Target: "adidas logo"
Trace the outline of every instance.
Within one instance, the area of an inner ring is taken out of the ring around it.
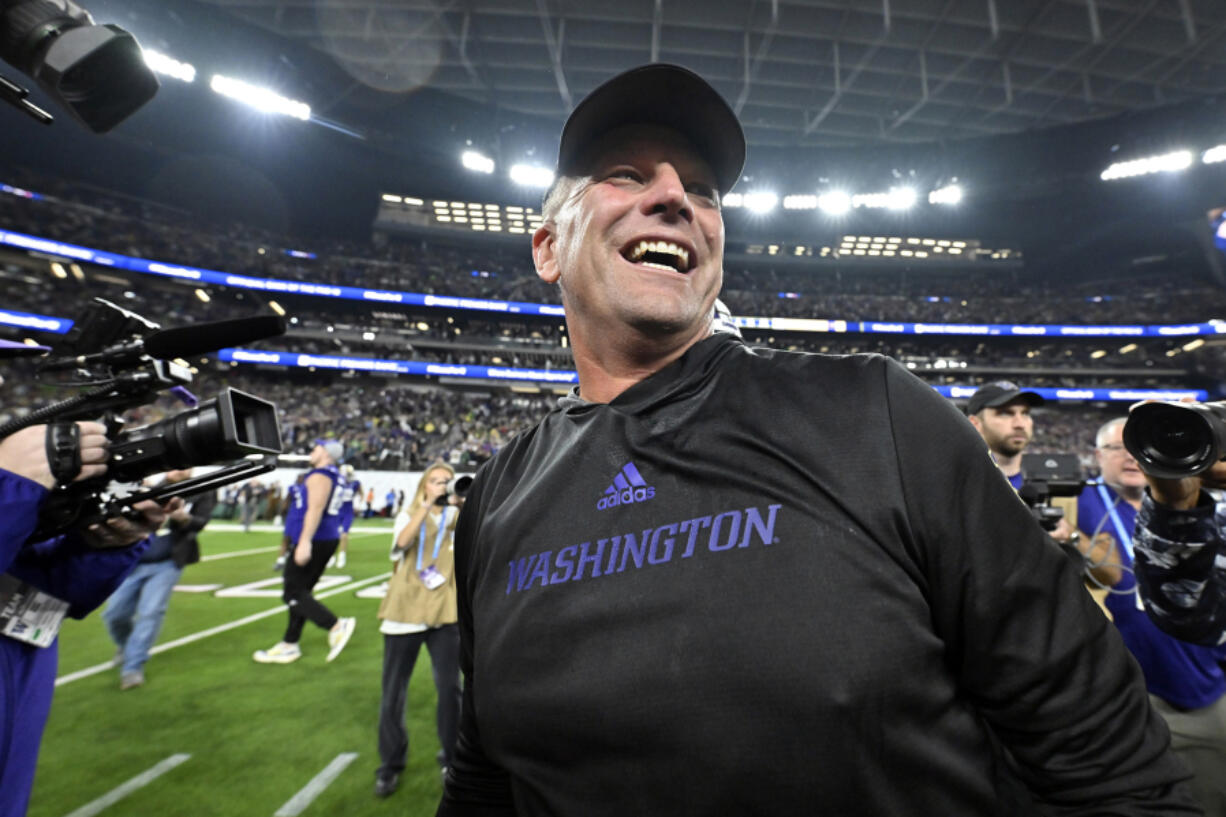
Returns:
[[[622,468],[597,504],[597,509],[602,510],[621,505],[650,500],[655,497],[655,488],[647,484],[633,462],[628,462]]]

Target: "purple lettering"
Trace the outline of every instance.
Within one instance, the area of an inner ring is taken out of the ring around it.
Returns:
[[[550,579],[550,583],[561,583],[569,580],[574,572],[573,554],[577,552],[578,548],[572,545],[564,547],[559,550],[555,560],[555,564],[558,569],[553,574]]]
[[[744,535],[738,547],[748,547],[750,541],[751,531],[756,532],[760,542],[765,545],[770,545],[774,543],[773,529],[775,524],[777,511],[782,507],[776,504],[768,506],[768,520],[764,523],[757,508],[751,507],[746,509],[747,518]]]
[[[721,551],[729,549],[736,545],[739,532],[742,513],[738,511],[730,511],[718,515],[714,519],[711,526],[711,531],[708,546],[711,551]],[[720,542],[720,536],[722,520],[730,518],[729,533],[726,542]]]
[[[702,529],[710,526],[712,518],[711,516],[705,516],[683,521],[680,526],[680,532],[684,533],[689,530],[689,536],[685,550],[682,555],[682,558],[689,558],[693,553],[698,533]]]
[[[648,561],[652,564],[660,564],[669,561],[672,556],[675,540],[673,534],[662,540],[662,533],[676,534],[678,525],[674,524],[668,524],[655,529],[651,534],[650,548],[648,554]],[[663,547],[663,553],[658,552],[661,543]]]
[[[592,568],[591,575],[592,578],[599,577],[601,573],[599,564],[603,553],[606,540],[598,540],[596,551],[594,555],[589,555],[590,542],[586,542],[579,545],[580,553],[575,574],[572,580],[577,581],[582,579],[586,566],[590,564]]]

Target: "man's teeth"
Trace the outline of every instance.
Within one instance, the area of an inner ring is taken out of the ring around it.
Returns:
[[[629,260],[637,263],[648,253],[674,256],[677,260],[676,265],[671,267],[661,264],[649,262],[644,262],[648,265],[676,270],[685,271],[689,269],[689,251],[671,242],[663,241],[641,241],[632,248],[628,256]]]

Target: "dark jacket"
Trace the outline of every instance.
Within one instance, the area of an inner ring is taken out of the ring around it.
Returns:
[[[177,567],[182,568],[186,565],[199,562],[200,556],[197,534],[208,524],[217,501],[217,494],[215,490],[212,490],[184,497],[190,508],[191,520],[185,523],[170,521],[171,549],[171,557]]]

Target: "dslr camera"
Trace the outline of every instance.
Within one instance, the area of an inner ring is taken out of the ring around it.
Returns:
[[[147,499],[160,501],[208,490],[273,470],[282,443],[274,404],[241,391],[225,388],[215,397],[200,403],[185,387],[193,380],[190,368],[174,359],[207,353],[232,341],[246,342],[285,333],[283,319],[269,315],[163,330],[158,324],[102,299],[96,299],[64,338],[38,365],[38,375],[61,370],[75,370],[75,380],[62,385],[81,389],[76,395],[43,407],[0,427],[0,439],[32,425],[48,424],[48,454],[54,474],[75,474],[80,467],[76,420],[101,420],[111,445],[106,475],[70,483],[65,476],[45,501],[31,542],[130,512],[135,504]],[[189,409],[143,427],[126,429],[121,412],[153,401],[165,391],[177,396]],[[240,460],[198,477],[146,490],[139,485],[145,478],[164,471],[223,463]],[[255,455],[259,461],[242,459]]]
[[[1176,479],[1198,475],[1226,457],[1226,402],[1196,403],[1160,402],[1142,404],[1132,409],[1122,431],[1124,445],[1145,472],[1159,478]]]

